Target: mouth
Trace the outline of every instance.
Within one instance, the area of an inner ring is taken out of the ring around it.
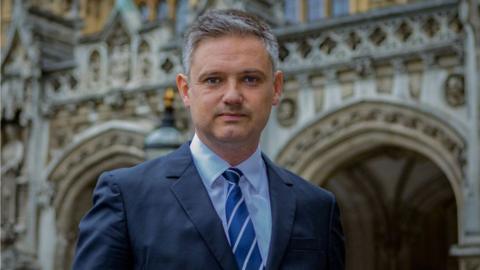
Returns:
[[[219,113],[218,116],[219,117],[224,120],[227,121],[237,121],[247,116],[245,115],[247,114],[239,113],[231,113],[228,112],[224,113]]]

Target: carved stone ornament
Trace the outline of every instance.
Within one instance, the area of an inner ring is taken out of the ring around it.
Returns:
[[[391,129],[392,127],[415,131],[428,137],[451,155],[458,164],[458,168],[462,168],[465,164],[465,145],[463,141],[446,128],[442,126],[436,121],[429,119],[420,113],[414,113],[403,107],[376,103],[370,104],[362,104],[347,108],[325,118],[312,126],[307,130],[303,132],[301,136],[293,140],[289,145],[288,149],[284,149],[278,158],[278,162],[283,165],[292,170],[306,158],[305,154],[320,142],[334,141],[340,134],[344,134],[349,130],[355,130],[363,126],[383,126]]]
[[[17,111],[22,109],[23,105],[24,96],[23,85],[24,81],[20,78],[16,77],[8,80],[2,83],[1,92],[2,117],[9,120],[13,120]]]
[[[55,194],[54,185],[50,182],[49,182],[41,184],[39,187],[36,192],[38,205],[41,207],[47,207],[51,205]]]
[[[20,167],[23,160],[24,152],[24,146],[22,141],[18,139],[20,137],[16,126],[11,124],[5,126],[6,136],[7,141],[5,145],[2,146],[1,161],[2,159],[1,172],[2,177],[5,177],[7,175],[17,176],[19,173]]]
[[[151,58],[152,58],[149,45],[145,40],[139,47],[138,54],[138,64],[139,68],[137,72],[140,76],[138,77],[141,79],[146,79],[150,78],[152,70],[152,63]]]
[[[1,259],[2,269],[7,270],[39,270],[40,268],[33,255],[20,250],[16,247],[12,247],[5,250],[3,250]]]
[[[7,123],[4,128],[5,130],[5,142],[2,147],[1,158],[1,183],[0,187],[1,193],[1,203],[2,207],[1,216],[1,241],[3,247],[13,245],[19,236],[25,232],[24,222],[25,202],[27,201],[26,194],[26,180],[23,167],[25,155],[25,149],[18,123]]]
[[[341,92],[342,100],[344,100],[350,98],[354,95],[354,88],[353,83],[349,82],[348,82],[341,84]]]
[[[109,71],[111,82],[113,86],[121,86],[129,81],[130,81],[130,64],[131,66],[130,57],[130,40],[129,35],[123,27],[119,24],[117,24],[114,30],[112,35],[107,42],[109,46]]]
[[[367,57],[365,58],[355,59],[353,62],[353,67],[360,77],[367,77],[373,74],[373,72],[372,59],[371,59]]]
[[[447,102],[450,106],[455,107],[461,106],[465,104],[465,97],[464,80],[464,76],[460,74],[452,74],[447,77],[447,78],[445,82],[445,97]]]
[[[410,94],[413,99],[417,100],[419,99],[421,94],[422,74],[420,73],[411,73],[409,77],[409,90]]]
[[[30,78],[26,80],[25,79],[24,88],[24,95],[23,108],[22,112],[20,116],[20,125],[24,127],[27,126],[27,125],[34,115],[33,102],[33,96],[32,79]]]
[[[392,91],[393,84],[393,80],[391,76],[384,76],[377,79],[377,92],[379,93],[386,94],[390,94]]]
[[[101,62],[100,55],[98,51],[93,51],[91,55],[90,54],[89,64],[88,75],[90,86],[93,86],[100,81],[101,73]]]
[[[123,84],[129,81],[130,67],[130,61],[129,48],[130,50],[129,44],[122,44],[114,46],[111,50],[110,59],[110,71],[112,83],[113,85],[118,86]]]
[[[295,123],[297,112],[297,105],[294,99],[290,98],[283,98],[280,103],[277,110],[277,117],[278,123],[282,126],[287,127],[291,126]]]

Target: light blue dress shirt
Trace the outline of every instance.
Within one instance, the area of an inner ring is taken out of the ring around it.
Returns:
[[[245,200],[256,234],[256,236],[264,265],[266,265],[269,248],[270,244],[272,223],[270,202],[267,173],[265,164],[262,158],[260,149],[258,149],[246,160],[235,167],[241,170],[245,176],[239,180],[239,185]],[[225,210],[226,197],[228,184],[221,174],[230,167],[229,163],[222,159],[204,144],[201,142],[196,133],[190,145],[190,149],[192,154],[194,163],[198,171],[215,209],[222,222],[228,240],[228,233]]]

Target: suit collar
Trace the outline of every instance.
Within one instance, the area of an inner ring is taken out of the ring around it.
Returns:
[[[293,184],[289,176],[265,156],[264,157],[265,162],[267,165],[267,169],[269,181],[271,210],[272,212],[272,233],[268,258],[267,261],[266,269],[279,269],[291,236],[295,216],[296,202],[296,198],[292,188]]]
[[[224,232],[223,226],[213,206],[196,168],[193,162],[188,143],[184,143],[178,150],[171,154],[167,168],[167,177],[172,178],[179,178],[171,185],[171,190],[177,199],[179,203],[194,225],[204,241],[223,269],[236,269],[236,262]]]
[[[176,150],[164,157],[159,159],[159,165],[161,166],[164,173],[167,178],[178,179],[185,171],[188,167],[192,165],[192,157],[189,148],[189,141],[183,144]],[[167,163],[167,165],[164,164],[161,160]]]
[[[274,170],[272,171],[278,178],[278,180],[281,180],[284,184],[288,186],[292,186],[293,184],[290,177],[289,176],[285,174],[284,170],[283,170],[279,167],[272,161],[263,153],[262,152],[262,157],[266,164],[268,169]]]

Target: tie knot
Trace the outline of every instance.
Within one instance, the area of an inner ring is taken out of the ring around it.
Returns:
[[[234,168],[233,167],[228,169],[221,175],[225,178],[225,179],[233,184],[238,184],[239,180],[243,174],[240,169]]]

